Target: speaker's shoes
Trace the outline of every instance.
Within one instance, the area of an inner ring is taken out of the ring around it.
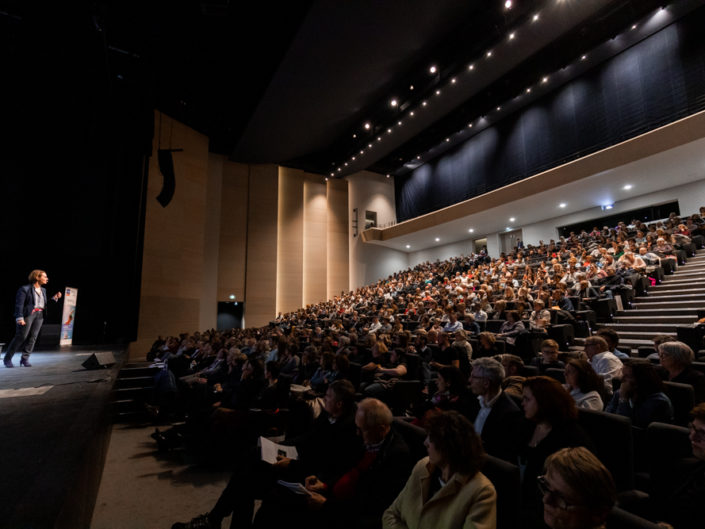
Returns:
[[[23,358],[20,362],[20,366],[25,367],[32,367],[32,365],[28,360],[24,359]]]

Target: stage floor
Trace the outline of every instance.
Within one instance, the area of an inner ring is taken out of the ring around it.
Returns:
[[[112,390],[125,354],[125,346],[75,346],[67,348],[38,351],[31,355],[32,368],[19,367],[20,354],[14,356],[15,369],[0,367],[0,502],[0,528],[22,529],[66,526],[66,520],[82,519],[81,512],[92,509],[108,438],[111,413]],[[116,359],[116,365],[109,369],[87,370],[80,365],[93,353],[111,351]]]

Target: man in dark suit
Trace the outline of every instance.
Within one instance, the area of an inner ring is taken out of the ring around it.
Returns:
[[[482,439],[484,447],[487,453],[515,464],[517,455],[517,434],[523,415],[516,403],[505,393],[500,389],[505,373],[502,364],[493,358],[483,357],[476,359],[473,363],[470,379],[470,390],[478,397],[468,418],[474,422],[475,429]]]
[[[16,333],[9,345],[4,358],[4,366],[10,368],[14,367],[12,360],[13,355],[18,349],[22,350],[21,366],[30,367],[29,358],[41,329],[46,308],[48,303],[46,290],[44,286],[49,282],[46,272],[42,270],[33,270],[28,277],[29,283],[19,288],[16,296],[14,316],[16,323]],[[62,296],[59,291],[52,298],[55,302]]]

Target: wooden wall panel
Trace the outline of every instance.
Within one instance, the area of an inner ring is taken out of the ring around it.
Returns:
[[[279,171],[278,206],[277,271],[276,312],[288,312],[302,307],[303,297],[303,197],[304,171],[281,167]]]
[[[257,327],[265,325],[276,316],[277,253],[278,185],[278,170],[276,165],[250,165],[249,184],[248,240],[245,300],[245,325]]]
[[[348,229],[349,222],[348,209],[348,181],[343,179],[329,179],[326,186],[327,202],[327,251],[326,255],[327,265],[327,298],[331,299],[342,291],[349,291],[349,250]]]
[[[249,178],[250,168],[246,165],[226,161],[223,165],[221,203],[217,301],[229,301],[229,295],[235,295],[238,301],[244,301],[246,269]]]
[[[327,209],[326,186],[324,178],[313,174],[307,174],[304,182],[303,205],[304,210],[303,221],[303,306],[327,300],[327,282],[322,279],[327,277]]]

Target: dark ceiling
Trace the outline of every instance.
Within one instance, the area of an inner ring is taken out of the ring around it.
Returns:
[[[3,2],[0,15],[3,48],[31,79],[73,96],[83,94],[106,104],[126,85],[141,96],[142,104],[161,110],[210,137],[210,150],[242,162],[277,163],[328,175],[342,176],[364,168],[397,175],[411,169],[403,164],[527,88],[538,85],[542,72],[559,70],[663,4],[663,0],[513,0],[511,8],[505,7],[505,0],[301,0],[244,2],[232,0],[174,1],[123,0],[47,6],[25,1]],[[488,50],[496,51],[491,59],[485,56]],[[408,112],[418,109],[412,120]],[[457,90],[450,84],[457,78]]]

